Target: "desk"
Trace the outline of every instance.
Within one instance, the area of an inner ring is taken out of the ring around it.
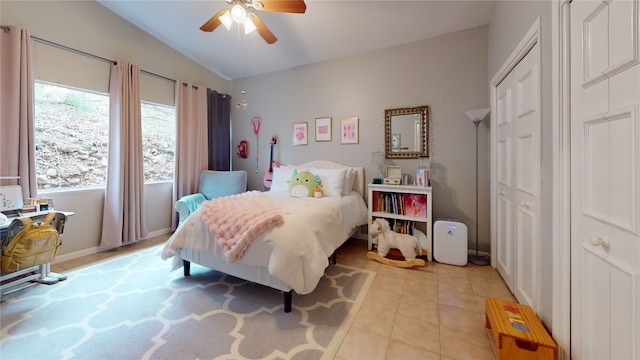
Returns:
[[[54,273],[50,271],[50,263],[40,265],[10,273],[2,273],[0,277],[1,289],[0,294],[3,295],[19,290],[31,285],[30,283],[35,282],[47,284],[54,284],[62,280],[66,280],[67,276],[62,274]],[[51,211],[64,214],[66,218],[76,214],[73,212],[51,210],[49,211],[35,212],[22,214],[16,217],[10,217],[9,220],[0,226],[0,238],[2,238],[9,227],[13,220],[23,217],[28,217],[35,221],[42,220],[47,213]],[[62,235],[64,224],[53,224]]]

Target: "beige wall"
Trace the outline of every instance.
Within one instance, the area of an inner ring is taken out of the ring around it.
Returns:
[[[0,23],[27,29],[34,36],[108,59],[127,61],[138,65],[144,70],[173,79],[180,79],[194,84],[203,85],[224,93],[229,93],[230,83],[135,27],[94,1],[2,1],[0,3]],[[57,262],[95,252],[100,238],[104,189],[87,189],[79,191],[50,192],[45,195],[53,198],[56,208],[75,212],[65,227],[64,242],[56,259]],[[58,49],[37,42],[34,46],[36,78],[43,80],[107,91],[109,71],[108,63]],[[171,215],[173,211],[171,182],[145,185],[146,208],[148,228],[152,235],[169,231]],[[149,89],[147,99],[173,103],[173,82],[142,75],[143,93]]]
[[[250,189],[262,189],[262,179],[269,156],[269,140],[274,133],[280,138],[274,152],[275,159],[287,164],[297,164],[314,159],[329,159],[350,165],[366,167],[367,182],[376,175],[376,169],[371,160],[371,152],[384,150],[384,109],[424,105],[430,106],[433,182],[433,218],[450,218],[463,221],[469,228],[470,249],[475,249],[475,128],[464,112],[472,109],[489,106],[487,63],[487,27],[480,27],[414,43],[259,76],[250,77],[234,81],[232,93],[234,103],[241,98],[241,91],[245,90],[249,106],[246,110],[233,108],[232,113],[234,147],[242,138],[249,141],[250,154],[246,160],[234,156],[233,168],[248,170]],[[488,125],[486,120],[479,130],[479,217],[480,251],[489,251],[489,198]],[[360,143],[356,145],[341,145],[339,134],[340,119],[358,116],[360,127]],[[315,117],[333,117],[332,142],[314,142],[314,125]],[[292,126],[293,122],[307,122],[309,126],[309,144],[305,146],[292,146]],[[262,117],[262,127],[259,137],[259,170],[256,175],[255,146],[256,142],[250,120],[255,115]],[[392,160],[393,164],[402,166],[402,172],[414,175],[419,164],[418,160]]]
[[[553,213],[552,208],[552,97],[552,45],[551,38],[552,34],[551,15],[553,1],[501,1],[494,10],[489,28],[489,81],[493,78],[503,65],[538,17],[541,23],[540,45],[541,53],[541,103],[542,113],[541,146],[542,150],[541,163],[541,178],[542,182],[541,195],[541,240],[542,244],[540,256],[541,262],[538,267],[540,271],[540,306],[538,314],[547,326],[551,328],[552,320],[553,247],[552,228]]]

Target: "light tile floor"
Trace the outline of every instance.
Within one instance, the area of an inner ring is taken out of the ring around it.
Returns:
[[[482,267],[469,264],[463,267],[430,262],[425,267],[405,269],[385,265],[367,258],[367,241],[350,239],[338,251],[338,263],[374,271],[377,275],[364,304],[333,360],[416,359],[496,359],[490,340],[484,326],[484,307],[485,297],[495,297],[511,301],[515,299],[496,270],[487,265]],[[111,251],[107,251],[51,265],[52,272],[64,272],[87,265],[99,260],[164,243],[169,234],[156,237]]]
[[[476,266],[471,264],[461,267],[428,261],[425,267],[406,269],[381,264],[366,257],[367,245],[364,241],[351,239],[338,251],[338,263],[375,271],[377,275],[363,306],[336,355],[335,360],[378,359],[496,359],[489,337],[484,325],[484,316],[485,297],[494,297],[516,302],[497,270],[489,266]]]

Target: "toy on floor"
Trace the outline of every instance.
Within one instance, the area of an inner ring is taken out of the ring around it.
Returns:
[[[369,236],[377,236],[377,253],[372,251],[368,252],[367,257],[385,264],[405,268],[417,266],[425,266],[425,261],[421,259],[416,259],[416,254],[421,254],[422,252],[418,239],[414,236],[397,233],[391,230],[388,221],[382,218],[378,218],[369,224]],[[386,257],[391,248],[399,249],[405,260],[398,260],[390,259]]]

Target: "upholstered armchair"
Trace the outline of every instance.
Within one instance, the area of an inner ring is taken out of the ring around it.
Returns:
[[[200,176],[200,187],[198,193],[182,196],[175,204],[175,209],[179,215],[179,223],[183,221],[193,212],[198,209],[205,200],[231,195],[239,194],[246,191],[247,183],[247,174],[245,170],[227,171],[223,171],[203,170]]]

